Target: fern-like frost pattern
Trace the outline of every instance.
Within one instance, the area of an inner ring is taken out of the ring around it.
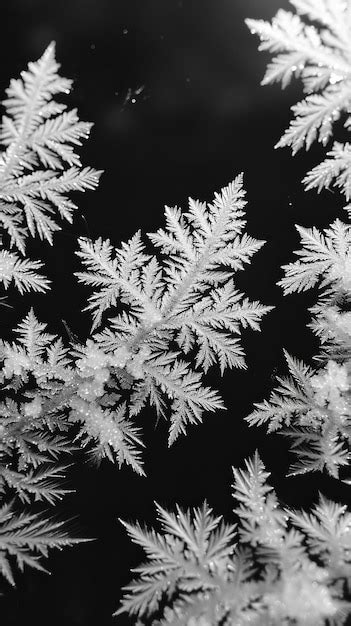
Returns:
[[[294,623],[303,626],[323,626],[328,619],[342,625],[348,607],[343,601],[339,580],[349,583],[350,571],[349,558],[350,516],[345,507],[331,502],[322,497],[310,514],[282,507],[267,480],[269,475],[257,453],[246,461],[245,469],[234,469],[234,495],[237,505],[234,510],[239,519],[239,527],[224,523],[221,516],[215,516],[206,502],[200,508],[185,512],[178,506],[175,514],[156,504],[161,533],[122,521],[132,541],[143,548],[148,560],[132,570],[139,576],[124,589],[125,594],[115,616],[126,612],[131,616],[138,616],[140,625],[146,621],[154,626],[204,625],[209,626],[249,624],[280,626]],[[162,613],[161,619],[151,619],[158,612]],[[239,547],[235,542],[240,537]]]
[[[9,240],[10,248],[15,247],[24,256],[27,235],[37,236],[53,245],[53,234],[61,228],[54,218],[55,214],[71,223],[76,206],[67,194],[73,191],[91,190],[96,189],[101,172],[89,167],[82,167],[76,148],[82,145],[81,139],[88,137],[92,124],[80,121],[76,110],[67,111],[65,104],[56,101],[56,96],[70,93],[71,81],[58,75],[59,64],[55,61],[55,46],[52,42],[37,62],[31,62],[18,79],[12,79],[9,87],[6,91],[7,97],[3,102],[6,112],[2,119],[0,142],[5,148],[0,155],[0,225]],[[36,272],[43,264],[39,261],[22,260],[15,251],[0,250],[0,277],[6,289],[12,277],[21,293],[27,290],[44,291],[49,288],[49,281]]]
[[[264,243],[242,233],[245,223],[243,209],[245,205],[241,174],[233,182],[216,194],[213,203],[209,205],[190,199],[188,212],[165,207],[166,228],[149,235],[149,239],[159,251],[158,256],[148,254],[139,233],[118,249],[113,249],[110,241],[79,239],[80,249],[77,253],[87,271],[75,273],[80,281],[95,290],[86,309],[93,313],[93,331],[101,326],[104,313],[120,305],[123,310],[109,320],[110,324],[92,336],[101,350],[113,355],[136,381],[130,400],[130,413],[135,416],[148,400],[154,405],[159,416],[165,416],[164,397],[171,401],[171,422],[169,443],[173,443],[180,433],[185,433],[186,424],[201,422],[203,411],[214,411],[224,407],[218,393],[202,385],[202,376],[198,370],[207,371],[211,365],[218,364],[222,373],[228,367],[245,367],[244,354],[237,337],[243,328],[248,327],[258,331],[261,317],[273,308],[248,299],[235,286],[233,274],[244,267]],[[186,358],[189,353],[196,360],[194,369]]]
[[[261,38],[260,50],[267,51],[275,55],[268,65],[262,84],[266,85],[279,82],[285,87],[289,84],[293,76],[301,78],[306,95],[304,99],[292,107],[294,118],[275,147],[291,147],[294,154],[302,148],[309,149],[313,142],[318,141],[325,147],[333,137],[333,126],[339,119],[343,119],[344,126],[348,131],[351,123],[349,113],[351,98],[351,17],[349,1],[343,0],[290,0],[291,5],[295,8],[296,14],[280,9],[271,23],[260,20],[245,20],[251,31]],[[342,191],[349,203],[351,186],[350,147],[349,142],[342,143],[335,140],[325,159],[305,176],[304,181],[306,189],[316,188],[319,192],[322,188],[334,185]],[[351,211],[350,206],[346,205],[346,210]]]

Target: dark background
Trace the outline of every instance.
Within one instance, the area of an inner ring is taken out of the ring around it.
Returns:
[[[310,363],[319,345],[306,326],[310,318],[307,308],[315,302],[316,292],[285,297],[275,283],[282,277],[281,265],[292,260],[292,252],[300,244],[294,225],[325,227],[337,217],[345,218],[339,194],[304,192],[300,182],[305,172],[322,158],[319,148],[292,158],[290,151],[273,149],[289,122],[291,105],[302,95],[298,84],[282,92],[280,87],[259,87],[268,58],[257,51],[258,42],[243,23],[246,17],[271,19],[279,8],[289,9],[287,0],[37,0],[12,0],[2,5],[2,20],[0,93],[4,93],[11,77],[17,77],[30,60],[36,60],[53,39],[62,75],[74,79],[74,88],[66,103],[77,107],[82,120],[95,122],[90,138],[81,151],[82,163],[105,171],[97,191],[74,197],[79,207],[72,226],[64,222],[61,232],[55,235],[54,244],[28,242],[29,257],[42,258],[54,286],[49,294],[19,297],[14,289],[8,291],[13,309],[2,309],[2,337],[11,338],[11,330],[33,306],[39,319],[48,323],[48,331],[65,335],[62,319],[83,342],[90,330],[90,316],[80,312],[90,292],[78,284],[72,273],[80,268],[74,254],[78,235],[109,238],[116,247],[140,228],[145,234],[163,225],[163,205],[186,207],[188,196],[207,201],[242,170],[247,191],[247,233],[267,242],[244,271],[237,275],[237,286],[250,297],[277,308],[263,319],[261,332],[244,331],[242,340],[247,356],[247,371],[228,371],[221,380],[216,370],[207,377],[207,383],[220,389],[228,410],[204,416],[204,425],[192,428],[168,450],[166,424],[157,425],[154,412],[146,410],[138,420],[144,427],[146,478],[140,478],[126,466],[121,469],[106,461],[97,471],[77,461],[70,475],[71,487],[77,490],[57,508],[58,514],[80,517],[71,527],[78,536],[95,537],[97,541],[52,553],[47,563],[51,576],[28,570],[17,576],[18,586],[14,591],[3,585],[4,596],[0,601],[0,624],[6,626],[31,622],[39,626],[108,626],[134,623],[128,617],[111,618],[121,596],[120,590],[131,578],[129,570],[143,559],[143,552],[131,543],[117,518],[155,523],[154,499],[167,508],[197,506],[206,498],[215,511],[233,522],[231,490],[232,466],[240,466],[258,447],[282,502],[298,507],[315,503],[319,488],[328,496],[348,502],[349,489],[321,476],[284,479],[290,459],[287,444],[280,436],[267,436],[264,429],[248,428],[242,419],[252,411],[252,403],[270,395],[274,373],[286,374],[282,348]]]

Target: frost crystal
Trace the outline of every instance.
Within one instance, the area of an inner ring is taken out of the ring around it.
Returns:
[[[295,117],[275,147],[291,146],[293,154],[304,147],[308,150],[313,142],[317,140],[325,147],[332,138],[334,123],[342,117],[345,128],[349,130],[351,123],[350,113],[351,99],[351,24],[349,3],[342,0],[289,0],[296,10],[296,14],[280,9],[271,23],[260,20],[245,20],[252,33],[258,34],[261,40],[260,50],[266,50],[276,55],[268,65],[262,85],[281,82],[284,89],[294,75],[301,78],[306,96],[303,100],[292,107]],[[348,202],[351,196],[351,157],[350,144],[336,141],[327,153],[327,158],[309,172],[303,179],[307,189],[315,188],[319,191],[332,184],[341,189]]]
[[[0,155],[0,224],[9,236],[10,247],[15,246],[24,256],[25,252],[25,241],[29,233],[33,238],[36,234],[53,244],[53,233],[62,228],[53,220],[53,214],[58,213],[60,217],[71,222],[76,205],[66,196],[69,192],[96,188],[101,172],[88,167],[82,168],[79,156],[74,150],[82,144],[81,139],[87,138],[92,124],[79,121],[76,110],[66,111],[66,105],[55,100],[56,95],[69,93],[72,82],[58,75],[59,64],[55,60],[55,47],[52,42],[37,63],[29,63],[28,70],[21,73],[21,78],[11,81],[4,104],[6,113],[3,117],[0,135],[0,141],[5,148]],[[49,281],[35,272],[43,265],[37,261],[21,261],[15,253],[0,251],[0,277],[6,288],[13,277],[21,293],[30,288],[40,292],[49,288]]]
[[[126,587],[121,606],[116,612],[116,616],[126,612],[131,616],[148,617],[157,612],[162,614],[160,621],[151,621],[156,626],[176,625],[217,626],[224,624],[270,624],[275,625],[295,623],[301,626],[322,626],[327,618],[340,619],[342,624],[343,610],[342,592],[339,583],[341,571],[344,581],[347,577],[349,557],[347,549],[351,515],[344,508],[322,499],[310,515],[302,511],[290,511],[280,506],[273,490],[266,482],[269,475],[257,453],[247,461],[245,470],[234,469],[234,498],[240,504],[235,510],[239,518],[240,547],[236,544],[237,534],[235,526],[225,524],[220,516],[214,517],[206,501],[201,508],[184,512],[177,506],[175,514],[156,505],[161,532],[122,522],[133,542],[141,546],[149,559],[134,570],[139,576]],[[165,599],[168,606],[163,609]]]

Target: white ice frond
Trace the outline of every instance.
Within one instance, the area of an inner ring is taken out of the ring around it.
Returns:
[[[181,358],[185,355],[191,357],[196,369],[206,373],[210,366],[219,364],[222,374],[227,367],[245,368],[244,352],[240,344],[241,329],[248,327],[258,331],[262,316],[273,308],[250,300],[235,288],[233,274],[244,267],[264,243],[249,236],[243,231],[246,222],[243,218],[245,202],[241,175],[216,194],[212,203],[206,204],[190,199],[188,212],[166,207],[165,213],[166,227],[147,236],[157,250],[153,256],[147,254],[139,232],[119,249],[113,248],[110,241],[79,239],[80,249],[77,253],[86,271],[75,273],[79,281],[94,289],[86,309],[91,311],[93,316],[93,331],[102,324],[104,313],[114,308],[115,316],[109,319],[110,324],[92,336],[96,344],[137,381],[132,396],[131,415],[137,415],[148,400],[156,407],[159,415],[166,415],[162,395],[171,403],[171,415],[170,444],[184,431],[186,424],[201,421],[203,412],[223,408],[222,402],[216,392],[202,385],[202,375]]]
[[[0,472],[2,490],[4,482],[10,488],[15,490],[21,502],[31,504],[32,497],[36,501],[46,501],[53,505],[57,500],[61,500],[64,495],[73,491],[63,487],[63,482],[65,475],[64,471],[70,466],[58,466],[54,464],[50,465],[47,464],[35,469],[28,470],[25,474],[10,469],[6,467],[1,467]]]
[[[289,127],[276,145],[277,148],[281,147],[290,146],[294,154],[304,146],[307,151],[316,139],[324,145],[327,144],[332,135],[333,129],[333,123],[339,119],[341,112],[347,108],[351,101],[351,89],[350,85],[344,86],[343,90],[339,85],[327,89],[321,94],[313,94],[309,95],[302,101],[291,108],[296,117],[291,123]]]
[[[27,315],[14,330],[18,337],[17,341],[11,343],[6,341],[1,341],[1,352],[0,357],[3,362],[1,374],[10,381],[13,376],[26,377],[29,371],[33,373],[38,383],[42,384],[49,379],[55,378],[62,381],[71,380],[73,375],[71,366],[72,360],[69,354],[69,349],[64,347],[62,340],[55,335],[45,332],[47,324],[37,321],[32,308]],[[45,391],[49,392],[50,384]]]
[[[31,361],[35,362],[51,344],[54,339],[56,339],[56,336],[43,332],[47,325],[38,321],[35,316],[32,308],[26,317],[18,326],[15,330],[16,334],[19,335],[18,341],[25,350],[28,357]],[[7,346],[6,342],[4,345]]]
[[[223,523],[220,516],[214,518],[206,502],[201,508],[185,512],[177,505],[174,514],[156,504],[161,531],[147,530],[137,524],[123,523],[132,541],[143,548],[148,560],[132,570],[139,576],[124,588],[125,594],[115,616],[125,612],[134,617],[145,618],[157,626],[218,626],[225,623],[232,624],[311,624],[321,626],[329,619],[342,624],[344,615],[340,577],[345,583],[349,577],[349,553],[350,515],[345,513],[345,508],[321,498],[320,502],[309,515],[303,511],[290,511],[281,507],[273,490],[266,482],[269,475],[257,453],[246,462],[246,470],[234,469],[235,487],[234,497],[241,503],[236,510],[240,520],[239,530],[241,541],[235,546],[235,526]],[[155,623],[151,616],[157,612],[159,618]]]
[[[11,585],[15,585],[13,574],[13,557],[18,568],[23,571],[25,565],[39,570],[46,571],[38,560],[42,556],[47,557],[48,549],[55,548],[61,549],[65,546],[69,546],[86,540],[70,538],[62,528],[63,522],[56,522],[43,518],[37,513],[31,514],[24,512],[17,515],[12,508],[12,504],[3,504],[0,509],[0,572]]]
[[[321,472],[325,471],[334,478],[338,479],[340,468],[349,466],[350,456],[349,450],[345,442],[345,438],[340,436],[335,427],[331,427],[318,431],[314,428],[290,428],[282,433],[291,440],[291,447],[298,460],[290,466],[288,476],[294,476],[311,472]]]
[[[31,290],[38,292],[44,292],[50,288],[49,286],[51,281],[37,272],[44,264],[39,261],[34,261],[27,259],[20,259],[16,253],[5,250],[0,250],[0,279],[3,283],[6,290],[12,281],[13,281],[20,294],[24,293]]]
[[[113,462],[117,461],[120,467],[124,463],[129,464],[138,475],[145,475],[140,457],[141,452],[135,445],[144,446],[139,435],[140,429],[126,419],[125,403],[120,404],[115,411],[104,409],[95,402],[84,400],[80,397],[72,397],[70,404],[72,410],[69,417],[70,422],[81,422],[81,428],[78,438],[84,437],[86,442],[92,440],[97,444],[90,453],[91,460],[99,464],[102,458],[106,457]]]
[[[266,469],[256,450],[253,458],[245,461],[246,469],[244,470],[233,468],[234,480],[234,488],[233,497],[240,502],[243,509],[249,509],[254,506],[259,509],[265,499],[267,494],[273,489],[265,483],[270,474]]]
[[[103,312],[111,307],[115,307],[120,300],[130,305],[131,309],[138,311],[143,310],[144,316],[153,315],[159,316],[159,312],[151,292],[154,285],[156,291],[158,285],[149,279],[149,281],[145,280],[145,264],[149,261],[149,257],[143,253],[144,248],[139,232],[127,243],[123,243],[121,249],[116,251],[111,245],[109,240],[104,241],[100,238],[93,243],[86,239],[79,239],[80,251],[76,253],[82,260],[88,271],[75,273],[79,280],[85,284],[99,289],[89,298],[90,304],[84,309],[93,311],[93,330],[101,323]]]
[[[217,392],[201,384],[201,373],[191,371],[190,366],[186,362],[179,360],[175,360],[172,365],[168,363],[161,357],[147,362],[145,366],[145,371],[154,379],[156,384],[171,401],[172,406],[171,424],[169,434],[169,446],[173,443],[181,433],[185,434],[186,425],[190,423],[198,423],[202,421],[202,413],[205,411],[213,411],[224,408],[223,402]]]
[[[296,225],[301,237],[302,249],[294,252],[300,260],[283,266],[285,277],[278,282],[286,294],[296,291],[304,291],[314,286],[322,276],[320,287],[332,286],[336,290],[350,285],[351,273],[351,227],[337,219],[330,227],[324,230],[325,235],[321,234],[317,228],[307,229]]]
[[[254,404],[255,410],[245,418],[251,425],[268,424],[268,432],[279,431],[291,440],[291,448],[298,460],[289,469],[289,476],[311,472],[325,472],[338,479],[340,468],[349,465],[351,439],[350,435],[351,407],[349,400],[349,386],[347,368],[330,360],[324,368],[314,371],[285,353],[291,377],[277,377],[279,385],[271,394],[269,401]]]
[[[280,384],[271,394],[269,401],[265,400],[261,403],[254,403],[255,410],[245,418],[251,425],[260,425],[268,423],[268,432],[272,432],[281,428],[285,425],[289,427],[295,415],[305,412],[313,406],[314,396],[313,389],[310,382],[314,372],[307,366],[284,351],[285,355],[292,378],[284,377],[276,377]]]
[[[319,555],[325,563],[330,563],[331,569],[338,571],[342,562],[349,562],[350,554],[351,514],[347,511],[347,507],[331,501],[320,495],[319,503],[314,506],[310,514],[304,511],[289,511],[289,514],[294,524],[306,534],[308,544],[312,554]]]
[[[274,55],[272,60],[268,65],[263,84],[281,82],[284,88],[293,76],[300,77],[307,95],[302,101],[292,107],[294,118],[278,143],[276,147],[290,146],[294,154],[304,146],[307,150],[316,139],[325,146],[332,136],[334,123],[343,115],[348,114],[351,101],[351,34],[350,9],[346,0],[289,0],[296,10],[297,15],[280,9],[271,23],[260,20],[245,20],[252,33],[258,33],[261,40],[260,49],[268,51]],[[309,172],[303,180],[307,189],[315,188],[319,191],[323,188],[333,185],[341,189],[348,200],[350,192],[349,144],[335,142],[333,148],[327,154],[327,158]],[[348,117],[344,127],[349,128],[350,123]]]
[[[233,540],[235,533],[235,526],[221,523],[221,517],[214,517],[211,509],[205,502],[201,508],[184,512],[178,505],[176,514],[167,511],[156,503],[162,533],[143,529],[139,524],[133,525],[120,520],[127,530],[129,537],[145,550],[149,561],[134,569],[139,575],[138,579],[123,589],[127,592],[120,607],[114,614],[116,616],[124,612],[140,616],[156,611],[165,595],[170,600],[177,589],[185,594],[204,589],[210,589],[215,579],[214,571],[221,571],[234,549]]]
[[[101,172],[88,167],[82,168],[79,156],[74,150],[82,145],[82,139],[88,137],[92,124],[79,121],[76,109],[66,112],[66,105],[55,101],[57,95],[70,93],[71,81],[58,75],[59,64],[55,60],[55,48],[52,42],[37,63],[29,63],[28,70],[21,73],[21,78],[11,81],[4,104],[6,113],[2,121],[0,141],[6,148],[0,156],[0,223],[10,236],[10,246],[15,245],[23,254],[28,230],[33,237],[38,233],[41,239],[46,239],[52,244],[53,233],[61,228],[52,217],[57,210],[61,218],[72,222],[72,215],[76,205],[65,194],[77,190],[96,189]]]
[[[309,172],[303,180],[307,190],[314,188],[319,192],[324,188],[329,188],[331,184],[340,189],[343,193],[347,202],[351,200],[351,144],[347,143],[343,144],[339,142],[334,142],[333,146],[331,151],[327,152],[327,158]],[[351,209],[349,205],[344,207],[349,213],[349,218]]]

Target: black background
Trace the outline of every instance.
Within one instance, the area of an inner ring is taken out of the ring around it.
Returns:
[[[244,331],[242,340],[247,356],[247,371],[230,371],[221,380],[217,371],[208,374],[207,383],[220,390],[228,410],[204,416],[204,425],[192,428],[168,450],[166,424],[161,422],[155,429],[156,416],[148,409],[138,418],[144,429],[146,478],[140,478],[126,466],[121,469],[105,461],[99,470],[89,468],[77,460],[70,475],[70,486],[77,491],[56,508],[58,514],[80,517],[72,525],[72,533],[98,540],[51,554],[47,564],[52,576],[28,570],[17,576],[18,585],[15,591],[3,585],[4,596],[0,601],[0,622],[2,626],[31,622],[39,626],[104,626],[134,623],[127,617],[111,618],[121,596],[120,588],[131,580],[130,569],[143,559],[143,552],[131,543],[117,518],[155,523],[154,499],[166,508],[198,506],[206,499],[216,512],[233,521],[231,492],[232,466],[240,466],[258,447],[281,501],[296,507],[311,505],[321,489],[327,496],[347,502],[350,489],[322,476],[284,479],[290,461],[287,443],[280,436],[267,436],[264,429],[248,428],[243,419],[252,409],[252,404],[268,396],[274,373],[286,374],[282,348],[310,363],[319,345],[306,325],[310,318],[307,308],[315,302],[316,292],[285,297],[275,283],[282,277],[281,264],[289,262],[300,241],[293,224],[324,228],[337,217],[346,220],[339,194],[304,192],[301,182],[304,173],[323,157],[319,147],[293,158],[289,150],[274,150],[274,146],[289,123],[291,106],[302,94],[297,83],[282,92],[279,86],[259,87],[268,57],[257,51],[258,42],[243,23],[246,17],[271,19],[279,8],[289,9],[287,0],[77,0],[12,0],[2,5],[2,20],[0,93],[4,93],[11,77],[17,77],[30,60],[38,59],[52,39],[56,41],[56,56],[61,65],[61,74],[74,80],[74,90],[66,100],[70,108],[77,106],[81,120],[95,122],[91,137],[81,150],[83,164],[104,170],[98,191],[74,196],[79,207],[72,226],[65,222],[53,245],[28,241],[28,255],[43,259],[54,288],[48,295],[20,296],[10,288],[8,301],[15,309],[2,309],[2,337],[11,338],[11,330],[33,306],[39,319],[48,323],[48,331],[65,335],[62,319],[82,341],[90,330],[90,315],[81,312],[90,293],[72,275],[80,266],[74,254],[78,235],[109,238],[116,247],[140,228],[145,234],[163,225],[163,205],[186,207],[188,196],[206,201],[243,170],[247,196],[247,233],[267,242],[237,279],[237,286],[251,298],[277,308],[263,319],[261,332]]]

